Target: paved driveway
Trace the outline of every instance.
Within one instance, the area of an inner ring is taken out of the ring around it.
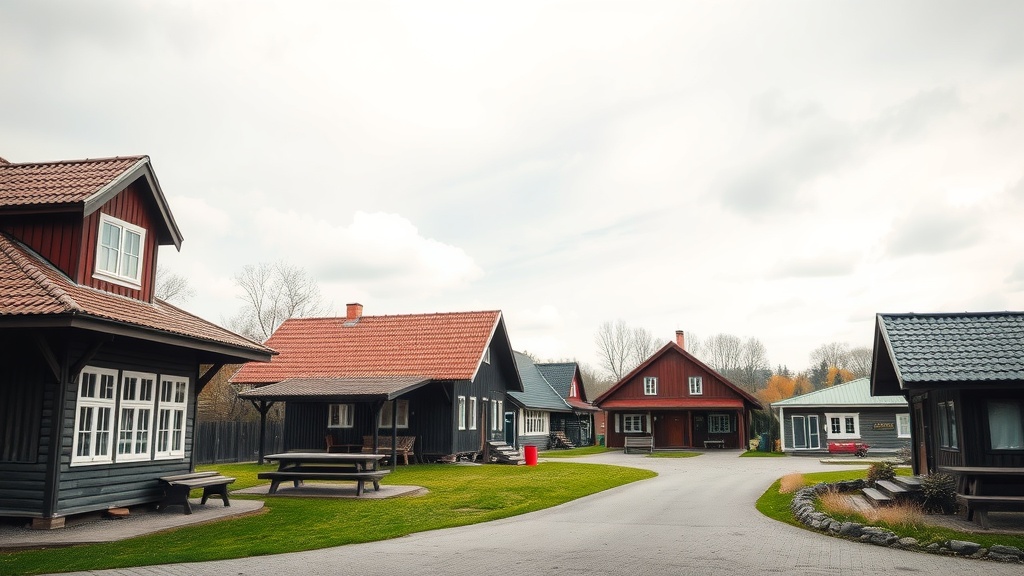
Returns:
[[[829,469],[810,458],[738,458],[736,451],[713,451],[692,459],[655,459],[611,453],[580,460],[615,463],[655,469],[660,476],[542,511],[484,524],[416,534],[393,540],[292,554],[203,563],[171,565],[100,572],[104,574],[187,575],[371,575],[438,574],[454,575],[585,574],[589,576],[609,574],[667,575],[686,574],[728,575],[777,573],[825,575],[898,574],[1001,574],[1021,576],[1021,566],[894,550],[825,536],[769,520],[754,509],[755,500],[775,478],[792,471],[814,471]]]

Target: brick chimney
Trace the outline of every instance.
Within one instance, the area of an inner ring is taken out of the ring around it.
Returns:
[[[348,303],[346,306],[346,320],[355,320],[361,317],[363,312],[363,305],[358,303]]]
[[[680,330],[675,331],[676,337],[676,342],[681,348],[686,349],[685,344],[685,338],[684,331]]]

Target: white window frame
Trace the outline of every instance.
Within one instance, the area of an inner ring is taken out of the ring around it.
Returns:
[[[498,400],[497,416],[496,420],[498,424],[498,431],[504,431],[504,418],[503,400]]]
[[[860,439],[859,413],[825,413],[825,426],[827,438],[831,440],[838,439]],[[838,423],[838,432],[832,428]],[[851,418],[853,431],[849,431]]]
[[[897,438],[911,438],[910,413],[896,413],[896,422]]]
[[[469,430],[477,430],[477,422],[478,418],[477,413],[477,397],[471,396],[469,399],[469,422],[468,426]]]
[[[119,388],[117,370],[87,366],[81,371],[78,381],[71,465],[112,464],[115,447],[116,425],[116,401]],[[86,451],[79,455],[80,450]]]
[[[688,378],[689,392],[690,396],[703,395],[702,376],[692,376]]]
[[[707,417],[707,432],[710,434],[721,434],[732,433],[732,419],[730,414],[709,414]]]
[[[153,432],[154,412],[158,378],[156,374],[131,371],[124,371],[121,376],[120,393],[120,405],[118,411],[116,460],[120,462],[150,460],[154,436]],[[127,447],[127,452],[123,451]]]
[[[523,409],[523,424],[521,428],[523,431],[522,436],[548,435],[549,431],[549,413],[545,411]]]
[[[653,395],[657,395],[658,379],[657,377],[644,377],[643,383],[644,385],[644,395],[652,396]]]
[[[378,428],[390,429],[393,427],[391,418],[392,408],[391,406],[392,402],[397,402],[396,418],[397,422],[395,428],[402,429],[408,428],[409,422],[409,401],[406,399],[400,399],[393,401],[385,401],[381,409],[378,421]]]
[[[336,429],[343,428],[354,428],[354,404],[346,403],[335,403],[328,406],[328,428]]]
[[[457,410],[458,426],[458,430],[466,430],[466,424],[467,420],[466,415],[466,396],[457,396]]]
[[[569,395],[570,398],[579,398],[578,388],[578,384],[574,379],[571,383]]]
[[[622,433],[643,433],[644,431],[645,414],[622,414]]]
[[[183,458],[185,454],[185,439],[190,382],[189,377],[170,375],[163,375],[159,380],[160,384],[158,388],[154,446],[154,459],[166,459]]]
[[[141,288],[141,279],[144,266],[144,259],[146,230],[140,227],[101,212],[96,243],[96,258],[93,277],[132,288]],[[104,232],[107,227],[116,228],[118,232],[117,246],[104,245]],[[133,235],[138,238],[138,254],[128,253],[129,238]],[[137,265],[134,275],[128,273],[124,268],[128,262],[128,257],[137,258]],[[110,269],[111,257],[113,270]]]

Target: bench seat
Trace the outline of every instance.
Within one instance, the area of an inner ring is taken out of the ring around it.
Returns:
[[[396,443],[396,456],[402,458],[405,465],[409,465],[409,458],[411,454],[415,460],[414,447],[416,436],[397,436]],[[378,436],[378,448],[377,453],[390,454],[392,446],[392,436]],[[361,448],[361,453],[374,453],[372,436],[363,436],[363,444]]]
[[[649,453],[653,452],[654,441],[652,436],[626,436],[624,439],[624,453],[629,454],[631,449],[642,450]]]
[[[162,510],[170,505],[183,505],[185,515],[192,513],[189,496],[192,489],[203,488],[201,504],[205,505],[209,497],[214,496],[220,498],[226,507],[230,505],[227,486],[236,480],[231,477],[226,477],[214,471],[210,471],[161,477],[157,479],[164,485],[164,496],[157,506],[157,510]]]
[[[724,449],[725,445],[725,440],[704,440],[704,447],[707,448],[714,447]]]
[[[362,472],[334,471],[324,468],[306,468],[298,471],[280,471],[262,472],[258,474],[258,479],[271,479],[271,485],[268,494],[275,494],[281,482],[292,481],[295,487],[299,486],[303,480],[354,480],[357,484],[357,496],[361,496],[364,491],[364,482],[372,481],[375,491],[379,491],[379,481],[391,471],[389,470],[363,471]]]
[[[963,512],[966,520],[973,520],[984,529],[988,529],[989,525],[987,513],[991,508],[1006,508],[1016,510],[1024,508],[1024,496],[1006,495],[970,495],[956,494],[956,501],[964,508]]]

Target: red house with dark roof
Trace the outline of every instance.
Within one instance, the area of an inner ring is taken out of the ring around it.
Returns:
[[[0,507],[0,516],[31,517],[36,528],[61,527],[67,515],[158,501],[162,495],[157,477],[192,471],[192,437],[197,394],[223,364],[269,360],[273,351],[153,297],[158,250],[161,245],[181,246],[182,238],[147,156],[102,159],[20,164],[0,161],[0,423]]]
[[[280,353],[268,363],[247,363],[230,380],[246,389],[239,396],[258,402],[263,413],[273,402],[286,402],[284,439],[285,449],[323,449],[328,434],[336,444],[361,445],[363,435],[416,436],[414,451],[421,458],[432,459],[445,456],[486,452],[489,441],[503,440],[506,393],[523,389],[500,311],[364,316],[361,304],[348,304],[345,318],[296,318],[285,321],[265,343]],[[389,441],[380,443],[386,450]]]
[[[683,332],[678,331],[677,341],[668,343],[609,389],[594,400],[595,405],[607,412],[606,444],[610,447],[623,447],[627,436],[652,436],[655,448],[682,448],[716,446],[745,449],[752,410],[763,408],[757,399],[728,380],[685,350]]]

